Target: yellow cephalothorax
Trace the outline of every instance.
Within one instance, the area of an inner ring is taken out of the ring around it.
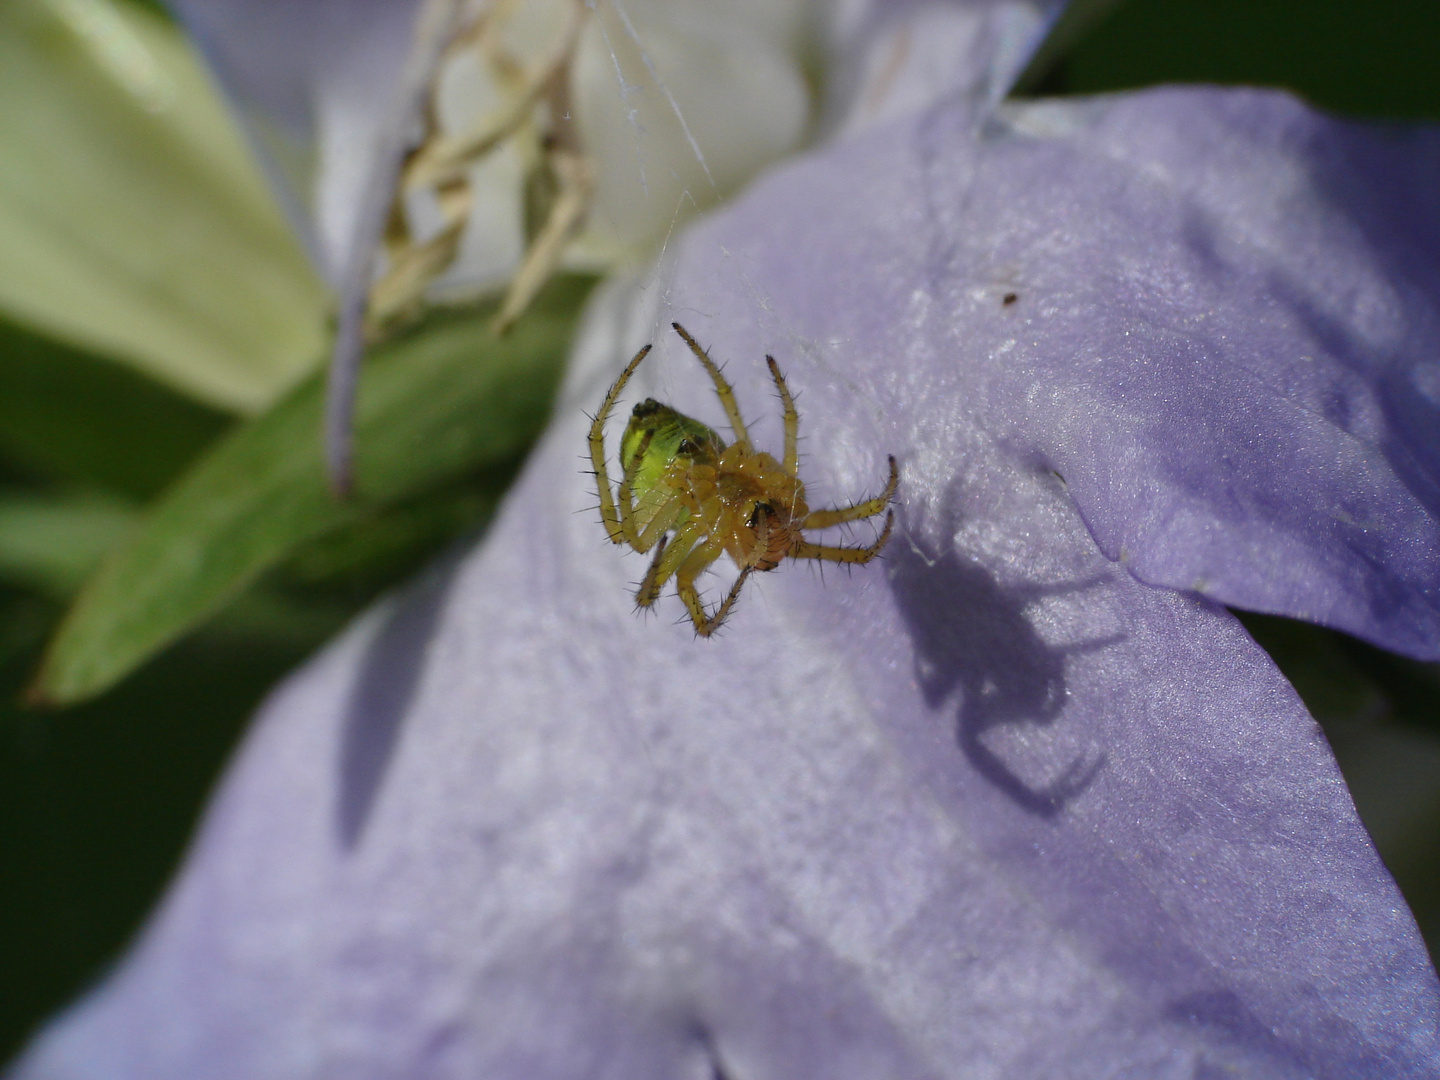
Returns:
[[[772,570],[786,557],[856,564],[869,562],[885,546],[894,524],[891,510],[879,538],[867,548],[824,545],[807,541],[804,532],[873,517],[886,510],[899,480],[894,457],[889,458],[889,480],[881,495],[848,507],[809,511],[797,469],[798,412],[773,356],[767,362],[784,410],[784,462],[753,448],[731,387],[695,339],[677,322],[672,325],[710,375],[736,440],[728,446],[711,428],[651,398],[636,406],[620,442],[621,480],[613,493],[605,464],[604,426],[625,386],[651,347],[647,345],[637,353],[608,392],[590,428],[589,449],[597,480],[602,520],[613,544],[627,543],[638,552],[656,552],[635,597],[640,608],[652,606],[671,577],[699,635],[710,636],[726,618],[750,572]],[[715,613],[707,613],[694,581],[723,554],[729,554],[741,572]]]

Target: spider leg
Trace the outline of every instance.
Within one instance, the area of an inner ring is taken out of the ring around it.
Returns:
[[[892,510],[887,516],[886,523],[881,534],[873,544],[867,547],[851,547],[814,544],[806,541],[796,544],[790,552],[792,558],[812,559],[845,563],[863,564],[874,558],[884,546],[890,537],[893,526],[894,515]]]
[[[694,549],[681,565],[676,575],[677,592],[690,613],[697,635],[707,638],[722,624],[736,601],[745,581],[753,569],[753,565],[745,565],[726,596],[713,615],[706,612],[703,602],[694,583],[699,575],[723,554],[723,544],[718,537],[712,537]]]
[[[655,548],[654,554],[646,574],[639,586],[636,595],[636,607],[645,608],[652,606],[658,596],[665,579],[660,578],[662,561],[668,545],[669,536],[662,536]]]
[[[602,521],[612,543],[619,544],[626,540],[625,526],[632,521],[633,508],[623,505],[623,512],[618,511],[605,466],[604,426],[620,394],[638,366],[651,349],[647,344],[637,353],[611,387],[592,422],[588,438],[591,462],[596,476]]]
[[[747,567],[742,570],[723,601],[713,615],[707,615],[700,597],[693,584],[677,581],[677,591],[690,613],[697,635],[707,638],[724,622],[737,599],[743,585],[754,567]]]
[[[879,496],[848,507],[813,511],[804,520],[802,528],[806,530],[821,529],[845,522],[859,520],[877,515],[888,506],[898,483],[898,471],[894,456],[889,456],[890,473],[888,482],[884,490]]]
[[[677,492],[655,509],[649,521],[642,530],[636,527],[636,510],[632,495],[633,480],[653,438],[653,431],[645,431],[629,466],[625,467],[617,492],[620,520],[625,541],[640,553],[647,552],[660,536],[672,528],[685,505]]]
[[[666,583],[695,551],[697,543],[703,535],[703,526],[693,523],[677,531],[673,537],[662,537],[657,551],[646,574],[637,591],[635,598],[638,607],[646,609],[655,603]]]
[[[711,377],[734,434],[735,442],[748,452],[754,452],[754,447],[750,440],[746,426],[741,417],[733,389],[717,367],[698,343],[683,326],[676,322],[671,325],[683,339]]]
[[[684,507],[681,497],[677,494],[661,506],[647,526],[630,540],[632,545],[640,554],[646,552],[667,532],[672,528]]]
[[[798,415],[793,398],[773,356],[767,355],[766,359],[782,403],[784,414],[784,448],[783,469],[792,475],[796,473],[798,461]]]
[[[622,466],[622,475],[616,494],[624,539],[633,546],[637,545],[638,537],[635,522],[635,508],[632,495],[634,477],[648,450],[653,437],[653,431],[645,431],[629,466]],[[647,548],[639,548],[643,552]]]

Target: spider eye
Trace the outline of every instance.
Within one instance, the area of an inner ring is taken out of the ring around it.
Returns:
[[[694,441],[688,438],[684,438],[680,443],[677,450],[678,454],[694,456],[697,452],[698,448]]]

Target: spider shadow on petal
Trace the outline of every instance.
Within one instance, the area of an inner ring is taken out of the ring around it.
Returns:
[[[1024,610],[1029,603],[1048,595],[1071,593],[1099,584],[1091,581],[1006,589],[980,565],[963,559],[953,550],[931,551],[901,537],[887,552],[892,590],[916,648],[916,677],[927,705],[939,709],[959,691],[956,739],[965,759],[986,780],[1022,809],[1041,817],[1054,817],[1088,788],[1106,762],[1103,751],[1082,751],[1057,771],[1052,766],[1039,769],[1047,778],[1035,781],[1036,765],[992,745],[995,735],[1028,727],[1054,725],[1066,699],[1065,664],[1070,653],[1100,649],[1119,639],[1107,638],[1070,646],[1050,646],[1039,636]]]

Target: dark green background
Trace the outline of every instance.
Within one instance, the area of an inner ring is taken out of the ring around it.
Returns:
[[[209,788],[258,701],[279,676],[305,658],[315,640],[243,644],[214,632],[191,637],[97,702],[55,714],[36,714],[16,704],[44,634],[59,613],[59,604],[18,588],[0,588],[0,928],[0,1061],[10,1056],[36,1024],[90,983],[122,950],[170,876]],[[1288,86],[1326,108],[1369,117],[1440,119],[1440,41],[1434,0],[1129,0],[1092,26],[1035,81],[1043,93],[1090,93],[1180,80]],[[1247,617],[1247,624],[1286,670],[1331,733],[1344,766],[1358,768],[1366,746],[1396,736],[1440,743],[1440,683],[1435,668],[1403,662],[1334,635],[1281,620]],[[1440,822],[1430,820],[1428,831],[1385,853],[1434,947],[1440,940]],[[132,483],[141,490],[178,471],[224,420],[154,390],[154,406],[174,418],[174,431],[194,433]],[[37,460],[12,438],[0,403],[0,481],[37,488],[71,481],[64,461]],[[62,362],[84,366],[86,360],[12,328],[0,331],[0,381],[55,352]],[[358,581],[342,600],[353,611],[385,582]],[[92,372],[99,382],[131,379],[101,365]],[[1374,777],[1354,786],[1364,814]]]
[[[1368,117],[1440,120],[1440,5],[1427,0],[1130,0],[1120,3],[1086,32],[1055,68],[1053,88],[1062,92],[1089,93],[1171,82],[1206,82],[1279,86],[1291,89],[1323,108]]]

